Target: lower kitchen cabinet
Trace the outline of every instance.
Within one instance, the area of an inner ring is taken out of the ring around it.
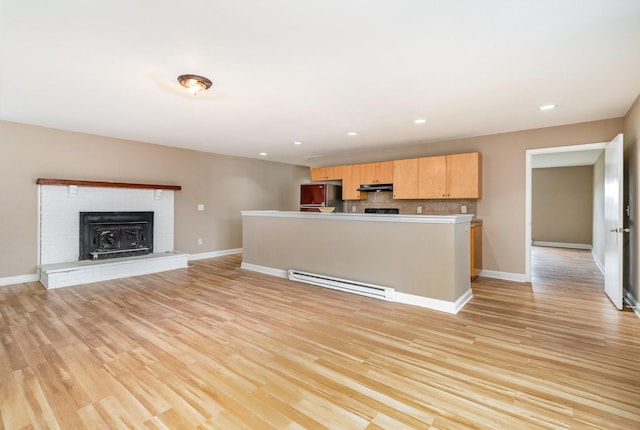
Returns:
[[[471,225],[470,232],[470,275],[472,280],[476,278],[482,267],[482,224]]]

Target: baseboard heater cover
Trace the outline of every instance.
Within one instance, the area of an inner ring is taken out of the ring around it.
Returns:
[[[341,291],[389,301],[395,301],[394,294],[396,289],[392,288],[370,284],[357,281],[349,280],[294,270],[288,270],[288,279],[323,287]]]

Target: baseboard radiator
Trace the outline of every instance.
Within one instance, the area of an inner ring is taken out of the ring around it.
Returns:
[[[333,277],[294,270],[288,270],[288,279],[336,290],[389,301],[394,301],[394,288],[386,287]]]

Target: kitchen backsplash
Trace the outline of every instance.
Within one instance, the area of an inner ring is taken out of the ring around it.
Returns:
[[[398,208],[401,214],[414,215],[418,214],[418,207],[422,207],[422,215],[445,215],[460,214],[462,206],[466,206],[468,214],[477,215],[477,201],[473,199],[414,200],[392,199],[392,192],[381,192],[371,193],[368,193],[368,200],[356,200],[344,201],[344,212],[353,212],[352,208],[355,206],[357,213],[363,213],[365,208]]]

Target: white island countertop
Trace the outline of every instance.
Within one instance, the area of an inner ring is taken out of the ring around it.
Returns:
[[[242,211],[241,216],[273,217],[294,218],[317,219],[331,219],[355,221],[381,221],[411,223],[463,223],[472,221],[473,215],[467,214],[443,215],[414,215],[392,214],[372,214],[331,212],[333,213],[311,212],[285,211],[268,210],[260,211]]]
[[[439,216],[384,214],[295,212],[291,211],[243,211],[243,268],[272,275],[292,278],[292,273],[302,272],[323,278],[329,278],[384,288],[386,300],[416,305],[451,313],[457,313],[472,296],[470,285],[470,226],[473,216],[469,214]]]

